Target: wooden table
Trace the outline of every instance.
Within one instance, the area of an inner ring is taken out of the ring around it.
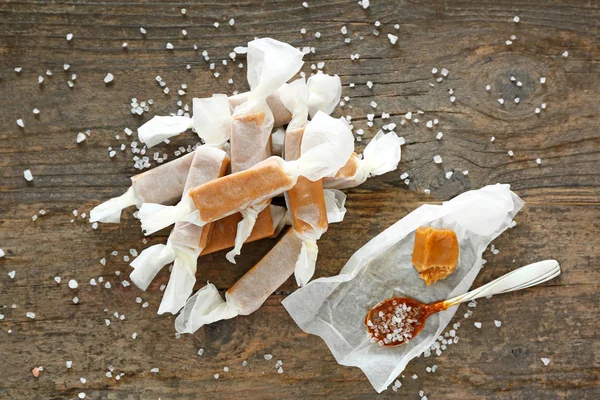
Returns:
[[[518,225],[494,242],[500,254],[484,253],[487,263],[475,284],[484,283],[517,267],[540,259],[557,258],[564,274],[545,285],[481,302],[470,319],[464,319],[465,305],[457,314],[461,339],[440,357],[414,359],[406,369],[399,394],[389,390],[378,397],[417,398],[420,389],[431,399],[600,399],[598,320],[600,197],[600,123],[597,116],[600,93],[600,10],[596,2],[448,1],[374,1],[367,11],[353,1],[310,1],[307,9],[297,0],[250,2],[49,2],[4,0],[0,6],[0,246],[7,254],[0,262],[0,399],[75,399],[81,391],[90,399],[309,398],[374,398],[375,392],[359,369],[339,366],[320,338],[307,335],[296,326],[279,302],[296,287],[290,279],[255,314],[206,326],[194,335],[175,337],[172,317],[155,315],[168,274],[164,270],[147,292],[120,285],[131,270],[123,256],[145,247],[139,225],[128,209],[120,225],[105,224],[94,230],[82,216],[95,205],[124,191],[134,171],[129,144],[138,138],[124,134],[126,126],[134,130],[151,117],[177,111],[177,90],[183,82],[189,85],[182,101],[190,105],[191,98],[248,89],[244,72],[233,62],[222,66],[232,48],[256,37],[270,36],[299,47],[314,46],[317,52],[306,56],[305,72],[318,62],[325,62],[324,72],[340,74],[348,101],[334,115],[352,115],[355,129],[363,129],[366,143],[385,122],[399,123],[409,110],[421,121],[395,130],[406,139],[399,169],[348,191],[347,220],[332,227],[321,240],[317,276],[336,275],[347,259],[370,238],[423,203],[444,201],[462,192],[498,182],[508,183],[528,203],[517,218]],[[271,239],[245,246],[238,265],[228,264],[222,252],[202,259],[197,287],[209,280],[222,289],[228,288],[275,243]],[[157,149],[173,158],[173,150],[196,142],[190,132]],[[139,117],[130,113],[130,99],[155,99],[150,111]],[[222,76],[215,79],[200,51],[206,50]],[[112,289],[89,285],[91,277],[111,282]],[[448,69],[449,75],[437,83],[432,67]],[[155,80],[159,74],[172,91],[166,96]],[[77,132],[92,131],[84,143],[76,144]],[[167,231],[150,238],[149,244],[165,242]],[[367,127],[367,113],[375,113],[374,128]],[[436,117],[439,126],[429,130],[424,123]],[[37,366],[45,367],[37,380],[30,371]],[[283,360],[283,375],[274,369],[275,360]],[[399,36],[396,46],[388,42],[388,32]],[[106,86],[102,79],[110,72],[115,81]],[[29,168],[35,180],[28,182],[22,176]],[[444,157],[441,166],[431,160],[436,153]],[[78,289],[68,289],[68,280],[77,279]],[[77,75],[73,89],[66,86],[73,73]],[[376,20],[382,21],[378,36],[373,35]],[[426,366],[439,365],[436,373],[426,373]],[[135,301],[138,296],[151,304],[146,308]],[[390,121],[380,119],[382,111],[390,114]],[[41,208],[47,213],[31,221]],[[408,185],[399,177],[408,171]],[[110,159],[108,146],[118,150]],[[14,122],[22,117],[24,129]],[[551,358],[547,367],[539,359]],[[104,376],[113,367],[112,378]]]

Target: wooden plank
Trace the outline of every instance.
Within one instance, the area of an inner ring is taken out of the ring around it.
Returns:
[[[0,247],[7,253],[0,263],[0,365],[0,398],[74,399],[82,391],[91,399],[177,398],[372,398],[374,391],[360,370],[339,366],[322,341],[299,330],[279,303],[296,285],[290,279],[255,314],[207,326],[194,335],[175,338],[172,318],[155,315],[168,274],[164,270],[146,292],[120,285],[130,268],[123,258],[132,247],[139,252],[146,246],[136,220],[128,209],[120,225],[101,225],[97,231],[71,211],[88,212],[95,204],[123,192],[135,171],[129,150],[109,159],[107,148],[138,140],[123,133],[125,126],[134,130],[151,117],[177,111],[177,87],[189,85],[182,102],[219,92],[246,91],[245,72],[236,66],[245,58],[222,65],[232,48],[265,34],[298,46],[316,46],[316,53],[305,56],[307,74],[312,63],[325,62],[324,72],[340,74],[349,102],[334,115],[351,115],[354,127],[365,131],[359,151],[385,122],[398,123],[409,110],[421,121],[396,129],[406,140],[399,169],[348,191],[347,219],[331,227],[321,241],[317,277],[337,274],[346,261],[362,244],[421,204],[446,200],[464,191],[498,182],[509,183],[528,204],[517,218],[518,225],[494,242],[500,254],[485,253],[488,262],[475,283],[482,284],[520,265],[552,256],[561,262],[563,275],[541,287],[480,302],[473,316],[465,321],[459,309],[460,341],[441,356],[411,361],[402,378],[404,395],[412,397],[421,389],[431,398],[526,398],[594,399],[599,397],[598,291],[600,251],[597,236],[600,225],[600,135],[597,101],[600,91],[599,9],[592,3],[459,0],[430,3],[374,1],[367,11],[354,2],[313,0],[307,10],[296,0],[235,3],[227,1],[185,5],[188,14],[181,16],[182,3],[148,2],[51,2],[7,1],[0,3],[0,161]],[[270,249],[274,239],[246,245],[237,265],[226,263],[223,251],[201,259],[197,287],[208,280],[225,290]],[[196,143],[190,132],[156,149],[172,158],[177,147]],[[150,112],[132,117],[130,98],[155,100]],[[200,52],[206,49],[222,76],[216,80]],[[430,68],[448,68],[449,76],[438,84]],[[90,278],[110,280],[112,289],[89,285]],[[155,79],[158,74],[169,84],[170,95],[163,94]],[[76,134],[90,128],[91,137],[77,145]],[[148,244],[165,242],[166,231],[149,238]],[[345,25],[353,42],[345,44],[339,29]],[[54,73],[40,86],[36,81],[48,68]],[[32,367],[46,367],[37,380],[30,375]],[[379,38],[372,34],[375,20],[383,22]],[[400,42],[392,47],[386,33],[398,34]],[[68,289],[67,281],[73,278],[81,284],[77,290]],[[35,179],[25,182],[22,171],[30,168]],[[278,374],[273,364],[281,358],[285,373]],[[72,73],[78,74],[74,89],[66,87]],[[110,71],[116,79],[106,86],[102,78]],[[438,118],[437,128],[427,129],[424,122]],[[524,83],[521,89],[509,81],[512,74]],[[375,113],[374,128],[366,126],[369,113]],[[442,166],[431,162],[436,153],[444,157]],[[547,109],[536,116],[534,109],[547,102]],[[403,171],[410,174],[408,186],[399,177]],[[539,357],[550,357],[552,363],[544,368]],[[135,299],[139,296],[151,304],[145,309]],[[424,370],[433,364],[439,365],[436,374]],[[513,34],[518,37],[510,47],[504,43]],[[114,366],[113,378],[105,377],[109,365]],[[19,117],[26,122],[23,130],[14,123]],[[456,102],[450,103],[448,89],[453,89]],[[48,214],[30,220],[42,208]],[[174,52],[164,49],[167,42],[174,43]],[[474,320],[484,323],[481,331],[473,326]],[[65,369],[66,360],[73,360],[72,371]],[[24,315],[29,311],[37,313],[33,321]],[[349,60],[353,53],[360,53],[360,61]],[[519,25],[511,22],[514,15],[522,17]],[[382,111],[390,114],[390,120],[380,119]],[[435,140],[436,132],[443,131],[443,140]],[[396,396],[390,389],[380,397]],[[113,313],[126,315],[121,322]]]

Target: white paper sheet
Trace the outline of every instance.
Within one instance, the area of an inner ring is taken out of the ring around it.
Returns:
[[[318,279],[299,289],[283,301],[284,306],[301,329],[308,333],[321,336],[339,364],[361,368],[377,392],[383,391],[404,369],[409,361],[430,347],[449,322],[456,311],[456,307],[431,316],[428,320],[423,331],[406,345],[390,348],[381,347],[370,342],[364,324],[364,319],[369,309],[384,299],[392,297],[411,297],[426,303],[448,298],[467,292],[482,266],[482,253],[491,241],[509,227],[514,217],[523,205],[522,200],[511,191],[509,185],[498,184],[465,193],[441,205],[423,205],[372,239],[352,256],[337,276]],[[429,226],[452,229],[456,232],[460,246],[459,262],[455,272],[445,279],[427,287],[411,263],[415,229],[421,226]]]

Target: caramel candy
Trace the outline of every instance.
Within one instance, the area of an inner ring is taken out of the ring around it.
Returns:
[[[242,220],[242,213],[236,213],[211,223],[212,229],[208,243],[203,249],[200,255],[205,255],[219,251],[224,249],[233,247],[239,222]],[[271,207],[267,207],[263,211],[259,213],[252,232],[244,243],[248,243],[272,236],[276,228],[272,216]]]
[[[327,214],[323,192],[323,186],[322,179],[314,182],[304,177],[299,176],[296,185],[286,193],[286,198],[292,217],[292,223],[294,230],[301,234],[317,229],[323,231],[327,230],[328,226]],[[285,160],[290,161],[297,160],[301,154],[301,143],[304,131],[304,128],[286,132],[284,151]]]
[[[192,165],[191,165],[183,192],[184,194],[194,186],[224,176],[227,172],[230,162],[229,157],[225,154],[220,163],[215,162],[223,153],[221,150],[207,146],[201,146],[196,150]],[[211,224],[200,227],[189,222],[179,221],[171,232],[170,238],[174,243],[187,246],[194,249],[202,249],[207,245],[210,234],[212,228]]]
[[[234,173],[249,169],[257,163],[266,159],[271,156],[271,131],[270,127],[264,125],[265,117],[265,112],[259,112],[234,117],[233,120],[231,138],[231,172]]]
[[[274,119],[274,127],[279,127],[289,123],[292,116],[290,112],[283,104],[278,94],[274,93],[266,98],[266,102],[270,109],[273,115]],[[231,110],[233,110],[238,106],[246,101],[250,92],[245,92],[232,96],[228,97],[228,100]]]
[[[459,249],[458,241],[454,231],[447,229],[437,229],[429,227],[419,227],[415,234],[415,240],[412,258],[412,262],[422,278],[428,286],[432,283],[445,278],[455,270],[458,261]]]
[[[278,157],[272,157],[247,170],[222,177],[191,189],[189,193],[193,200],[195,206],[199,212],[201,220],[207,223],[223,218],[247,207],[252,203],[260,203],[259,199],[265,200],[283,192],[293,186],[294,180],[287,175],[285,170],[280,166]]]
[[[136,175],[131,178],[131,182],[137,196],[141,202],[162,204],[172,204],[178,201],[184,191],[184,187],[195,152],[193,152],[157,167]]]
[[[239,315],[248,315],[257,310],[275,290],[281,286],[293,273],[297,258],[300,253],[302,245],[302,240],[291,230],[290,229],[270,251],[226,292],[227,299],[239,307]]]

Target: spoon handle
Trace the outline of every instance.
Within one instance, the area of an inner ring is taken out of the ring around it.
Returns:
[[[560,274],[560,267],[558,261],[554,260],[544,260],[519,268],[492,281],[485,285],[466,293],[447,300],[443,302],[444,309],[461,303],[480,298],[527,288],[545,282],[554,278]]]

